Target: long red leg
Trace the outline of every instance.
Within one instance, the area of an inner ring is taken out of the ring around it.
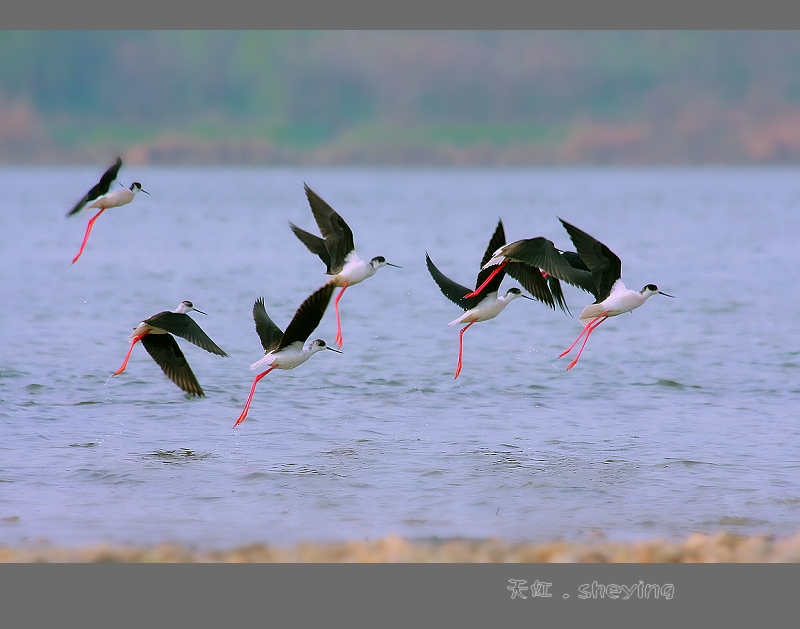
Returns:
[[[123,372],[126,368],[127,364],[132,352],[134,345],[144,337],[148,334],[146,333],[134,337],[132,341],[130,347],[122,365],[119,369],[112,374],[114,376],[119,374]]]
[[[82,253],[87,242],[95,220],[104,212],[106,208],[102,208],[92,219],[89,220],[85,234],[81,245],[79,251],[72,261],[72,265],[79,259]]]
[[[586,336],[580,349],[575,359],[568,365],[567,370],[570,370],[577,363],[589,337],[592,332],[604,321],[608,318],[607,315],[603,315],[597,323],[591,324],[591,328],[586,332]]]
[[[563,357],[571,351],[581,338],[594,323],[604,315],[600,315],[589,322],[583,327],[582,331],[569,348],[560,354],[559,354],[558,358]]]
[[[345,283],[341,290],[335,299],[334,303],[335,305],[336,320],[337,326],[337,332],[335,341],[338,349],[340,349],[343,343],[343,339],[341,330],[339,310],[338,303],[349,284]]]
[[[459,347],[458,362],[457,367],[454,378],[457,379],[459,375],[462,368],[462,361],[463,339],[463,335],[466,330],[475,322],[473,321],[461,329],[460,333],[459,342]]]
[[[481,285],[472,292],[464,296],[465,298],[469,298],[477,296],[484,287],[509,263],[509,260],[505,260],[500,264],[499,264]]]
[[[276,368],[277,367],[270,367],[269,369],[256,376],[254,380],[248,397],[245,405],[240,415],[235,423],[233,427],[234,428],[240,424],[247,416],[256,386],[259,380]]]

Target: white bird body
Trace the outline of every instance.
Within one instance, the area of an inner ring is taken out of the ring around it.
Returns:
[[[96,198],[92,204],[87,206],[89,208],[99,209],[99,211],[89,220],[82,243],[78,252],[71,263],[74,264],[81,256],[90,235],[95,220],[109,208],[118,207],[130,203],[139,191],[150,194],[142,188],[140,182],[134,182],[129,189],[123,189],[112,192],[108,192]],[[116,170],[111,169],[104,176],[104,181],[100,182],[109,185],[115,176]],[[81,211],[84,201],[80,201],[73,209],[69,215],[75,214]],[[117,161],[120,166],[122,161]],[[113,178],[108,179],[109,175]],[[107,185],[104,187],[107,191]],[[93,194],[91,190],[89,194]]]
[[[634,291],[627,288],[621,280],[617,280],[614,284],[609,295],[604,301],[586,306],[579,317],[581,322],[605,315],[608,318],[632,311],[645,303],[651,295],[659,294],[659,290],[652,290],[650,285],[645,286],[641,291]]]
[[[328,281],[336,287],[341,287],[360,283],[376,274],[378,268],[386,265],[386,261],[381,258],[376,258],[368,262],[360,258],[354,249],[345,258],[344,265],[341,271]]]
[[[92,204],[88,205],[88,208],[107,209],[124,205],[130,203],[141,189],[141,185],[135,182],[131,185],[130,189],[120,189],[103,195],[96,199]]]
[[[453,326],[463,323],[482,322],[495,318],[512,301],[522,296],[518,291],[510,289],[505,295],[498,297],[497,291],[491,292],[475,307],[465,312],[463,315],[449,323],[448,325]]]
[[[280,350],[274,350],[268,353],[261,359],[250,365],[250,368],[254,370],[269,367],[285,370],[293,369],[307,361],[314,354],[327,348],[325,344],[319,340],[315,340],[304,345],[299,341],[294,342]]]

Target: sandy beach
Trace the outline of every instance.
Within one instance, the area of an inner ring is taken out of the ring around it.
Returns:
[[[434,542],[412,542],[396,536],[390,536],[377,540],[322,544],[303,543],[286,548],[263,545],[251,545],[225,550],[201,551],[175,544],[166,544],[149,547],[130,547],[99,544],[92,546],[73,548],[40,545],[23,548],[0,547],[0,563],[85,563],[111,562],[132,563],[465,563],[791,563],[800,561],[800,533],[786,538],[775,538],[768,535],[749,537],[723,532],[712,535],[696,533],[679,542],[657,539],[627,543],[604,541],[590,543],[556,542],[540,544],[511,544],[498,540],[470,541],[457,539]]]

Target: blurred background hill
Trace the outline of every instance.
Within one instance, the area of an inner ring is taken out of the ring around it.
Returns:
[[[108,163],[118,153],[131,162],[162,164],[440,164],[473,165],[558,164],[716,164],[795,163],[800,159],[800,32],[789,31],[0,31],[0,164]]]

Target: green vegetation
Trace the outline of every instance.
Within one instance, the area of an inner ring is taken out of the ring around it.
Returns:
[[[800,108],[800,33],[789,31],[623,31],[501,31],[0,31],[0,155],[9,161],[23,146],[25,156],[39,146],[66,152],[101,146],[146,146],[166,137],[201,142],[259,142],[270,148],[300,152],[358,146],[376,150],[400,146],[507,149],[511,146],[558,150],[571,137],[575,151],[591,151],[598,142],[629,146],[642,132],[654,150],[691,153],[691,148],[714,151],[714,138],[728,138],[725,149],[747,155],[746,143],[766,120]],[[20,107],[27,112],[27,128],[18,121]],[[703,125],[717,127],[706,138]],[[742,128],[755,125],[749,136]],[[608,139],[617,132],[623,140]]]

